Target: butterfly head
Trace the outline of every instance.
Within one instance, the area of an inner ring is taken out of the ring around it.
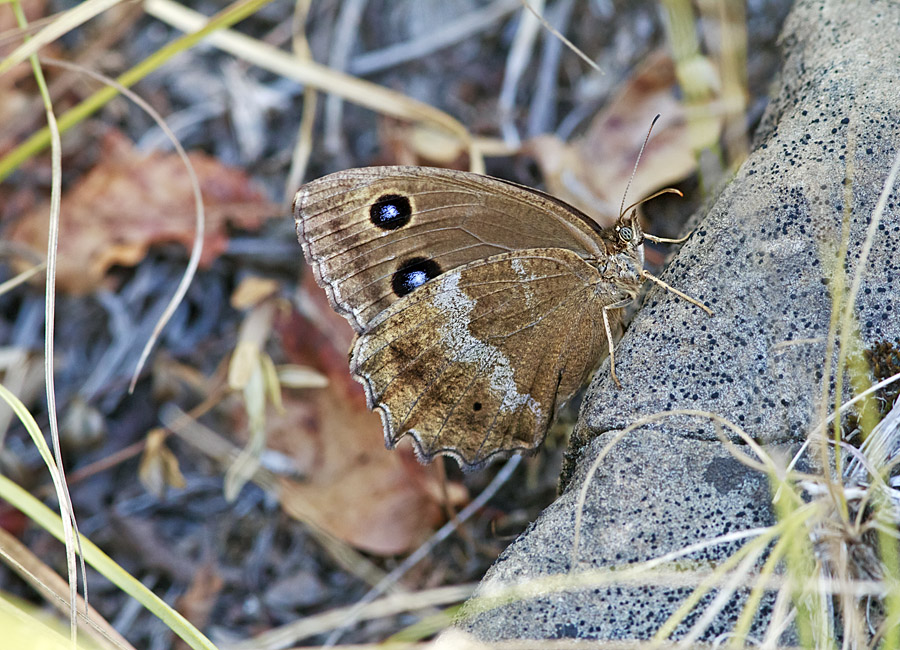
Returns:
[[[638,260],[641,267],[643,266],[644,258],[644,233],[639,223],[636,211],[634,209],[628,214],[621,215],[613,228],[615,239],[614,247],[618,253],[629,252],[633,254]]]

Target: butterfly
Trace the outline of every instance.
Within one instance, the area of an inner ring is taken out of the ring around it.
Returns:
[[[464,468],[478,467],[497,454],[533,450],[541,444],[556,412],[587,380],[607,355],[617,385],[612,334],[622,315],[622,309],[635,299],[647,278],[711,314],[709,308],[644,271],[643,240],[670,241],[643,233],[634,210],[624,210],[614,225],[604,229],[579,210],[539,190],[492,177],[448,169],[396,166],[351,169],[323,177],[299,188],[292,208],[303,253],[335,310],[345,316],[358,334],[350,354],[350,371],[364,387],[369,408],[380,410],[388,448],[409,434],[421,460],[427,462],[439,453],[455,457]]]

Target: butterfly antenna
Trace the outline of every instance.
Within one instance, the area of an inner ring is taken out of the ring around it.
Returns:
[[[638,201],[631,204],[626,208],[623,209],[620,214],[624,214],[632,209],[657,197],[666,194],[675,194],[683,198],[683,193],[675,188],[669,187],[660,190]]]
[[[625,212],[624,208],[626,197],[635,176],[643,152],[649,140],[653,128],[660,117],[658,113],[653,119],[649,128],[647,134],[638,154],[631,177],[630,177],[623,194],[619,215],[620,219]],[[633,206],[629,206],[630,210]]]

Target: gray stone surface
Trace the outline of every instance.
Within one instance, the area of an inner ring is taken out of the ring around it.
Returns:
[[[743,466],[716,442],[699,441],[643,430],[631,433],[614,446],[590,484],[583,513],[582,530],[577,557],[577,570],[626,565],[676,551],[703,539],[717,537],[731,531],[766,526],[772,519],[759,505],[768,502],[768,484],[762,475]],[[613,639],[650,637],[692,589],[686,588],[654,588],[616,585],[576,589],[527,600],[475,617],[466,627],[485,640],[497,640],[520,636],[535,638],[571,637]],[[483,583],[483,589],[549,575],[568,573],[572,567],[574,522],[579,490],[569,490],[543,513],[542,517],[501,556]],[[732,542],[690,555],[690,559],[704,566],[738,549],[740,543]],[[741,613],[739,600],[729,604],[709,631],[714,637],[727,631]],[[695,623],[698,613],[687,618],[678,631]],[[596,442],[602,448],[614,434],[601,435]],[[584,467],[572,483],[581,486]]]
[[[763,443],[802,439],[818,402],[831,301],[828,285],[840,236],[845,202],[843,179],[852,172],[853,192],[850,270],[853,274],[871,215],[900,139],[900,10],[896,2],[801,2],[789,18],[783,36],[786,56],[781,84],[766,114],[752,154],[667,269],[662,279],[713,307],[715,316],[707,317],[695,307],[654,287],[616,352],[624,389],[618,390],[598,372],[583,414],[584,434],[626,427],[636,416],[677,408],[702,408],[730,417]],[[900,210],[894,202],[887,210],[866,267],[864,287],[856,306],[865,344],[900,335]],[[663,425],[674,434],[714,439],[713,429],[698,422],[674,419]],[[851,152],[847,146],[855,136],[856,146]]]
[[[851,228],[848,270],[855,273],[869,222],[900,140],[900,4],[886,0],[799,1],[783,29],[784,69],[750,156],[663,275],[664,280],[709,304],[716,311],[713,317],[654,287],[617,348],[617,369],[624,388],[617,389],[602,368],[591,385],[571,446],[563,479],[566,491],[501,557],[482,582],[480,594],[511,582],[570,572],[577,495],[592,461],[615,434],[642,416],[673,409],[703,409],[730,419],[770,448],[796,446],[814,421],[821,389],[826,337],[832,303],[829,288],[845,210],[844,177],[852,178]],[[620,441],[603,461],[588,490],[576,571],[588,567],[609,567],[648,559],[727,532],[765,525],[772,521],[765,478],[736,461],[703,420],[680,416],[644,426]],[[484,640],[523,638],[647,638],[678,606],[687,590],[634,586],[573,590],[525,599],[479,614],[472,607],[459,625]],[[892,193],[868,258],[856,311],[863,343],[900,337],[900,191]],[[730,628],[740,604],[729,602],[703,636],[710,641]],[[715,562],[735,551],[735,545],[716,547],[692,558]],[[759,609],[758,628],[765,627],[770,599]]]

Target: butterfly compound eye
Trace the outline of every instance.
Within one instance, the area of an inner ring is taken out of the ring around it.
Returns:
[[[629,242],[633,239],[634,235],[632,228],[624,226],[620,228],[619,227],[618,232],[619,238],[624,242]]]

